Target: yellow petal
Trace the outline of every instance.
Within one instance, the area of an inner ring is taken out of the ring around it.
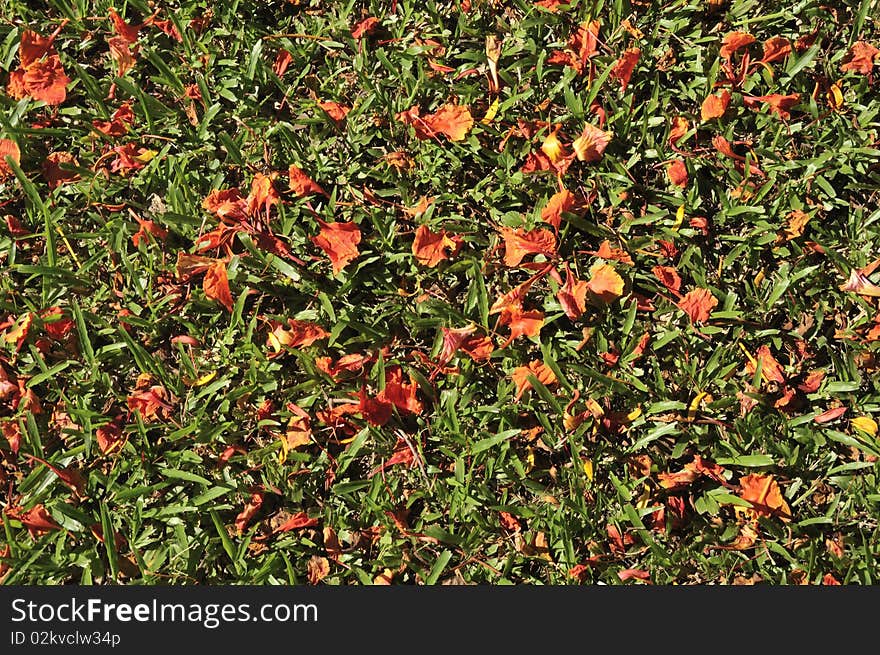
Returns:
[[[706,392],[699,392],[691,403],[688,410],[687,421],[691,422],[695,419],[697,411],[698,411],[700,406],[704,401],[709,402],[713,400],[710,394]]]
[[[208,383],[214,379],[217,375],[217,371],[214,371],[201,376],[197,379],[194,386],[202,386]]]
[[[676,213],[676,220],[673,226],[672,230],[678,230],[682,224],[684,219],[685,213],[685,209],[684,205],[679,207]]]
[[[592,460],[586,459],[583,462],[583,469],[589,481],[592,482],[594,477],[594,473],[593,464]]]
[[[541,149],[548,158],[554,163],[558,162],[562,156],[562,145],[556,135],[556,129],[547,136],[542,145]]]
[[[481,121],[482,124],[487,125],[493,121],[497,114],[499,109],[499,100],[496,98],[490,106],[487,111],[485,115]]]
[[[878,431],[878,425],[876,421],[867,416],[861,416],[854,418],[851,422],[852,426],[865,433],[873,437],[877,435]]]
[[[135,159],[142,163],[147,163],[153,159],[158,153],[157,151],[153,150],[145,150],[135,157]]]

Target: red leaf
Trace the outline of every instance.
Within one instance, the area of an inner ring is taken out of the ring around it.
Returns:
[[[9,94],[18,99],[29,96],[36,100],[41,100],[50,105],[60,105],[66,98],[66,87],[70,82],[64,71],[59,57],[53,54],[44,59],[34,62],[24,69],[20,69],[14,81],[10,76]]]
[[[607,146],[610,141],[611,135],[607,132],[588,123],[586,124],[582,133],[573,143],[572,147],[579,161],[594,162],[600,160]]]
[[[624,281],[611,265],[598,262],[590,269],[591,277],[587,284],[587,288],[600,299],[607,303],[611,303],[623,294],[624,286]]]
[[[465,340],[460,349],[475,361],[489,360],[494,350],[494,344],[490,338],[486,336],[474,336]]]
[[[675,150],[677,150],[677,144],[685,135],[689,129],[689,124],[687,119],[680,116],[676,116],[671,121],[668,141],[671,147]]]
[[[806,378],[802,383],[797,385],[797,388],[807,394],[816,393],[825,377],[825,372],[819,369],[810,371]]]
[[[167,391],[161,386],[155,385],[132,394],[127,399],[127,404],[130,411],[140,413],[144,421],[150,422],[155,419],[164,419],[167,412],[173,410],[173,407],[166,402]]]
[[[21,442],[21,429],[17,420],[4,420],[0,425],[0,431],[7,442],[10,451],[14,454],[18,454]]]
[[[842,406],[829,409],[814,417],[813,421],[818,424],[823,424],[828,423],[842,416],[847,411],[847,407]]]
[[[110,162],[110,170],[124,176],[133,171],[141,169],[145,166],[146,157],[150,154],[146,148],[141,147],[134,143],[127,144],[114,147],[112,151],[117,156]]]
[[[183,40],[181,35],[174,24],[170,19],[166,19],[162,20],[157,18],[159,12],[157,12],[146,20],[144,24],[147,25],[152,25],[170,37],[179,42]],[[191,28],[198,24],[202,17],[194,17],[190,23]]]
[[[468,327],[455,329],[445,328],[441,329],[443,336],[443,345],[437,361],[438,367],[443,368],[451,361],[453,356],[460,349],[476,361],[489,359],[495,347],[488,337],[474,335],[477,329],[474,325]]]
[[[121,37],[112,37],[107,40],[110,50],[111,59],[116,63],[116,67],[115,76],[122,77],[135,65],[136,61],[135,57],[138,50],[139,46],[135,46],[133,51],[127,41]]]
[[[515,368],[511,374],[511,378],[516,386],[516,391],[515,400],[519,400],[523,393],[527,390],[533,388],[528,376],[533,376],[545,386],[549,387],[557,383],[557,377],[550,368],[540,360],[532,360],[528,365]]]
[[[407,466],[411,466],[415,460],[413,452],[405,440],[399,438],[396,445],[395,450],[391,457],[381,465],[373,469],[367,476],[371,477],[381,472],[394,465],[403,464]]]
[[[596,251],[587,251],[588,253],[605,260],[615,260],[627,265],[633,265],[633,261],[629,253],[622,249],[618,248],[612,248],[609,240],[605,239]]]
[[[107,454],[121,447],[124,441],[122,433],[122,428],[118,422],[114,421],[96,429],[95,433],[97,442],[102,454]]]
[[[510,334],[506,342],[502,347],[506,347],[514,340],[521,336],[529,337],[538,335],[544,323],[544,314],[540,311],[536,310],[524,311],[521,306],[514,306],[513,308],[503,310],[499,319],[499,324],[507,326],[510,330]]]
[[[13,239],[19,239],[27,236],[31,234],[31,231],[26,228],[17,217],[10,214],[6,214],[6,227]]]
[[[822,581],[822,585],[829,586],[841,586],[841,583],[830,573],[828,573],[823,576]]]
[[[776,480],[770,475],[751,474],[741,478],[739,482],[741,490],[739,495],[743,499],[751,503],[754,511],[759,516],[778,516],[784,521],[791,520],[791,511],[783,496]]]
[[[233,221],[242,221],[246,219],[247,215],[247,202],[241,195],[239,189],[220,189],[214,190],[202,201],[202,207],[222,219],[227,219]]]
[[[62,528],[51,516],[42,503],[36,505],[26,512],[11,510],[8,506],[6,511],[9,516],[18,520],[25,526],[32,537]]]
[[[621,581],[626,581],[630,579],[636,579],[646,581],[650,581],[650,572],[638,569],[624,569],[619,571],[617,575]]]
[[[598,54],[598,35],[601,23],[597,20],[593,20],[588,23],[581,24],[568,43],[569,49],[575,53],[575,57],[573,67],[580,71],[584,69],[589,59]]]
[[[782,367],[773,355],[767,345],[762,345],[757,350],[755,356],[756,362],[761,362],[762,377],[768,382],[772,381],[781,384],[786,384],[786,379]],[[757,364],[753,364],[750,359],[746,365],[746,369],[750,375],[754,375],[757,369]]]
[[[82,498],[86,487],[86,481],[81,471],[73,466],[68,467],[61,469],[38,457],[26,453],[27,458],[42,464],[52,471],[59,479],[62,483],[71,488],[77,497]]]
[[[402,411],[417,414],[422,412],[423,406],[416,396],[418,386],[414,378],[410,377],[410,384],[402,383],[403,375],[401,367],[396,366],[386,368],[386,386],[377,396],[378,400],[390,403]]]
[[[554,13],[556,12],[561,4],[570,4],[572,0],[535,0],[534,6],[543,8],[549,12]]]
[[[103,121],[95,120],[92,124],[98,131],[109,136],[119,137],[127,134],[129,126],[133,124],[135,117],[129,102],[124,102],[112,115],[110,121]]]
[[[132,237],[132,241],[135,247],[138,247],[141,240],[146,239],[146,235],[150,234],[161,241],[167,238],[168,234],[167,230],[158,225],[153,220],[145,220],[135,216],[136,221],[139,223],[140,229]]]
[[[312,242],[326,253],[331,261],[334,275],[339,273],[347,264],[359,256],[358,245],[361,240],[361,232],[354,222],[344,223],[335,222],[327,223],[318,219],[321,229],[318,235],[311,238]]]
[[[273,322],[274,327],[267,337],[267,345],[273,349],[275,356],[285,348],[294,348],[307,347],[319,340],[328,337],[329,333],[318,324],[308,321],[288,319],[287,323],[290,329],[285,329],[282,324]]]
[[[44,37],[30,30],[26,30],[21,33],[19,52],[20,66],[23,70],[45,56],[55,54],[53,46],[54,36]]]
[[[552,196],[541,211],[541,220],[552,225],[557,231],[560,227],[563,213],[575,213],[576,201],[576,197],[565,188]]]
[[[291,53],[285,49],[280,49],[276,55],[273,65],[273,71],[278,77],[282,77],[293,60]]]

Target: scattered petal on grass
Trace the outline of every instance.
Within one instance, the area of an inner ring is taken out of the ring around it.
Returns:
[[[71,153],[67,152],[51,152],[46,158],[41,167],[43,175],[50,189],[54,189],[62,185],[74,182],[80,180],[80,174],[69,169],[79,167],[79,163]],[[2,149],[0,149],[0,155],[2,155]]]
[[[351,35],[353,39],[358,40],[375,32],[379,26],[379,19],[373,16],[369,16],[361,21],[354,25],[351,31]]]
[[[844,72],[851,71],[866,75],[871,73],[880,53],[880,50],[871,44],[864,41],[856,41],[850,48],[840,69]]]
[[[852,269],[849,278],[846,283],[840,286],[840,290],[845,291],[853,292],[866,297],[880,297],[880,287],[874,284],[864,275],[858,269]]]
[[[250,498],[236,517],[234,524],[238,534],[242,534],[246,529],[260,510],[264,502],[265,495],[261,492],[254,492]]]
[[[619,579],[623,582],[631,579],[635,579],[650,582],[650,572],[638,569],[622,569],[617,574]]]
[[[207,297],[217,301],[221,304],[229,311],[233,311],[234,302],[230,291],[225,262],[219,260],[212,263],[206,271],[203,281],[203,289]]]
[[[787,521],[791,520],[791,511],[783,496],[776,480],[771,475],[750,474],[741,478],[739,482],[741,498],[750,502],[755,514],[768,517],[775,516]]]
[[[460,245],[454,238],[449,236],[444,229],[436,233],[430,230],[427,225],[422,225],[417,228],[412,247],[413,254],[419,263],[428,267],[435,267],[442,261],[448,259],[456,253]]]
[[[813,419],[813,421],[818,424],[822,424],[829,423],[839,418],[847,412],[847,408],[843,406],[839,407],[831,408],[817,415]]]
[[[720,49],[720,56],[724,59],[730,59],[733,54],[753,43],[756,41],[754,36],[746,32],[737,31],[726,34],[723,38],[722,45]]]
[[[713,94],[706,97],[701,106],[701,117],[704,122],[723,116],[727,110],[731,100],[730,93],[725,89],[719,94]]]
[[[323,188],[315,182],[298,167],[290,164],[288,172],[290,189],[298,196],[303,197],[313,194],[327,195]]]
[[[341,122],[345,120],[346,117],[351,110],[351,108],[336,102],[330,101],[323,102],[319,102],[318,105],[331,119],[337,122]]]
[[[327,223],[319,219],[319,223],[321,227],[319,234],[311,239],[314,244],[325,252],[332,262],[334,276],[360,255],[358,245],[361,240],[361,232],[355,223],[341,223],[337,222]]]
[[[851,420],[852,426],[862,432],[872,437],[876,437],[878,432],[878,425],[876,421],[870,417],[866,416],[859,416]]]
[[[618,80],[621,86],[621,92],[625,93],[628,86],[634,70],[638,63],[641,53],[640,48],[632,48],[625,51],[615,63],[610,76]]]
[[[790,118],[790,110],[800,102],[800,94],[795,93],[787,95],[774,94],[763,96],[744,96],[743,100],[746,107],[753,109],[759,109],[762,105],[766,105],[772,113],[777,115],[781,118],[787,120]]]
[[[8,157],[17,164],[20,165],[21,159],[20,149],[16,142],[10,139],[0,139],[0,179],[13,175],[12,169],[5,159]]]
[[[540,360],[532,360],[528,365],[515,368],[511,374],[511,378],[516,386],[516,392],[515,399],[519,400],[525,391],[532,388],[532,385],[529,377],[533,376],[545,386],[549,387],[556,384],[557,380],[556,376],[550,368]]]
[[[590,269],[590,278],[587,284],[587,289],[605,303],[610,303],[617,299],[623,294],[624,286],[624,280],[614,269],[611,265],[599,262]]]
[[[659,281],[669,290],[677,295],[681,287],[681,279],[677,271],[674,267],[666,266],[654,266],[652,271]]]
[[[690,319],[694,323],[702,323],[709,320],[712,310],[718,305],[718,301],[708,289],[698,288],[687,293],[678,303],[678,307],[687,313]]]
[[[763,55],[761,60],[765,63],[770,63],[780,61],[784,59],[791,53],[792,49],[790,41],[783,37],[772,37],[763,42]]]
[[[569,212],[574,213],[576,205],[576,197],[569,191],[564,189],[552,195],[547,204],[541,209],[541,219],[558,230],[561,224],[562,218],[564,213]]]
[[[683,138],[690,128],[688,120],[681,116],[675,116],[671,121],[668,139],[670,146],[676,147],[679,141]]]
[[[557,294],[557,298],[565,313],[570,319],[574,320],[581,316],[586,310],[586,299],[589,286],[587,282],[578,279],[571,271],[568,265],[566,265],[566,281]]]
[[[517,267],[525,257],[534,254],[539,254],[551,258],[556,256],[556,238],[553,233],[545,229],[538,228],[528,231],[503,227],[501,231],[505,246],[504,264],[509,267]]]
[[[667,173],[671,183],[684,189],[688,184],[689,178],[686,165],[683,160],[677,159],[669,163],[667,167]]]
[[[590,124],[586,124],[581,135],[571,144],[579,161],[595,162],[601,159],[606,148],[610,141],[610,134],[605,131]]]
[[[432,114],[422,116],[418,106],[414,106],[409,110],[398,114],[397,119],[406,124],[413,126],[417,139],[436,139],[441,134],[447,137],[452,141],[460,141],[464,139],[474,123],[469,108],[465,106],[452,104],[446,104]]]

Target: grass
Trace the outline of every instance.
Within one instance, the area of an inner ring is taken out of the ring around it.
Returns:
[[[0,229],[0,315],[6,322],[0,365],[9,383],[0,398],[3,505],[2,572],[5,584],[374,584],[593,584],[875,583],[878,573],[878,477],[876,297],[840,290],[852,270],[869,266],[878,253],[880,67],[869,76],[840,69],[858,40],[880,46],[877,2],[572,2],[551,13],[528,0],[452,2],[198,2],[162,3],[157,19],[173,21],[181,41],[151,24],[140,29],[134,63],[121,77],[107,50],[113,31],[106,0],[8,1],[0,11],[0,67],[13,72],[23,29],[51,35],[70,83],[58,106],[0,92],[0,135],[20,146],[21,160],[0,183],[3,212],[18,219],[27,235]],[[633,265],[608,259],[626,286],[610,303],[591,295],[583,315],[571,320],[556,297],[561,282],[546,274],[529,289],[525,309],[544,312],[540,334],[513,339],[490,307],[538,270],[505,265],[501,228],[547,228],[540,211],[561,186],[592,200],[584,210],[563,215],[556,254],[526,258],[589,278],[602,241],[627,252]],[[177,264],[220,222],[202,203],[215,188],[248,191],[257,175],[269,175],[282,197],[261,220],[290,252],[271,251],[254,231],[232,235],[228,247],[200,252],[225,261],[232,301],[228,309]],[[565,173],[521,171],[555,124],[566,147],[598,116],[592,104],[602,108],[611,140],[598,162],[574,160]],[[777,62],[750,66],[741,84],[728,84],[719,50],[727,32],[753,33],[752,62],[771,36],[795,42],[817,30],[816,37]],[[398,407],[382,426],[350,413],[334,428],[322,411],[395,386],[398,372],[412,384],[421,412]],[[468,107],[475,121],[463,139],[421,138],[397,116],[417,104],[426,116],[449,102]],[[326,254],[312,242],[322,222],[356,223],[362,235],[357,256],[335,275]],[[491,359],[475,361],[459,352],[437,373],[444,329],[471,326],[494,341]],[[705,288],[719,301],[707,321],[692,322],[652,269],[674,266],[685,292]],[[600,18],[598,49],[583,72],[552,62],[578,25]],[[460,251],[431,268],[417,261],[411,246],[419,225],[460,236]],[[315,322],[327,336],[302,347],[271,347],[267,335],[289,319]],[[782,501],[755,508],[743,486],[751,473],[778,486]],[[67,182],[51,190],[41,167],[51,151],[73,154]],[[800,94],[788,118],[745,103],[744,96]],[[670,488],[662,483],[697,456],[724,468]],[[623,51],[636,46],[642,52],[626,90],[608,73]],[[722,117],[701,121],[701,105],[718,83],[733,93]],[[533,375],[519,399],[512,371],[536,359],[552,370],[556,380]],[[289,190],[288,167],[294,164],[327,191],[304,197]],[[135,116],[118,137],[95,130],[127,100]],[[366,356],[364,365],[331,377],[318,357]],[[140,0],[115,7],[128,23],[144,22],[155,10]],[[497,93],[490,92],[489,34],[501,42]],[[690,177],[684,189],[669,182],[666,169],[672,159],[682,159]],[[115,148],[131,143],[140,159],[120,171]],[[368,15],[378,18],[378,30],[355,40],[350,30]],[[677,153],[669,143],[673,117],[689,121]],[[335,121],[317,103],[332,101],[352,109]],[[741,160],[718,153],[715,136],[725,137]],[[273,67],[282,48],[291,55],[285,72]],[[792,211],[810,216],[804,228],[792,228]],[[154,223],[134,244],[141,219]],[[115,428],[119,443],[101,447]]]

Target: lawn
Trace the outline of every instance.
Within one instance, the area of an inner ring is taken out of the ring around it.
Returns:
[[[0,579],[5,584],[874,584],[878,580],[880,269],[880,2],[527,0],[239,1],[7,0],[0,8],[0,511]]]

